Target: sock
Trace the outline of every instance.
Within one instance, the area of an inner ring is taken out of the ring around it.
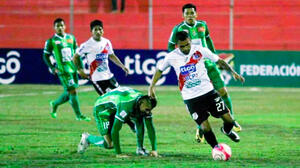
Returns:
[[[54,112],[56,112],[58,106],[68,101],[69,99],[69,93],[65,91],[60,95],[60,97],[53,102],[54,104],[53,103],[54,107]]]
[[[107,148],[108,145],[107,144],[104,138],[105,137],[99,136],[89,135],[87,139],[87,141],[91,144],[93,144],[100,147]]]
[[[81,116],[81,112],[80,111],[78,98],[77,94],[69,94],[69,101],[73,109],[73,110],[75,113],[77,117]]]
[[[228,134],[232,129],[234,125],[233,123],[224,123],[224,124],[223,128],[226,133]]]
[[[203,130],[201,129],[201,125],[197,125],[197,129],[199,130],[199,134],[201,138],[202,138],[202,137],[204,134]]]
[[[234,117],[234,115],[232,103],[231,99],[229,95],[225,95],[227,96],[222,96],[222,98],[227,107],[229,108],[231,116]]]
[[[217,141],[215,135],[212,131],[208,131],[210,132],[206,132],[205,131],[204,136],[209,145],[213,148],[219,143]]]

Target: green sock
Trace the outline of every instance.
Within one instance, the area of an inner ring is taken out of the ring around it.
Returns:
[[[65,91],[60,95],[60,97],[53,102],[53,109],[54,107],[53,111],[56,112],[58,106],[68,101],[69,99],[69,93]]]
[[[100,147],[107,148],[107,144],[104,138],[105,137],[99,136],[89,135],[87,139],[87,141],[91,144],[93,144]]]
[[[79,117],[81,115],[81,111],[80,110],[78,98],[77,94],[69,94],[69,101],[77,117]]]
[[[227,96],[222,96],[222,98],[226,105],[230,110],[230,115],[231,113],[232,117],[234,117],[233,106],[232,108],[232,103],[231,99],[229,95],[225,95]]]

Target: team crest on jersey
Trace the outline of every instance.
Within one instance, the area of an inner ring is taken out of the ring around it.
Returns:
[[[202,54],[198,51],[197,51],[192,55],[194,56],[192,56],[194,60],[200,60],[202,58]]]
[[[71,39],[67,39],[68,44],[69,43],[72,43],[74,41]]]
[[[196,120],[198,119],[198,115],[195,111],[192,115],[192,117],[195,121]]]
[[[199,27],[198,28],[198,32],[205,32],[205,27],[203,26]]]

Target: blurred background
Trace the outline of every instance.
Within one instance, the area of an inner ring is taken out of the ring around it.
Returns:
[[[42,51],[45,41],[54,34],[53,24],[54,18],[61,17],[66,21],[67,32],[74,34],[79,45],[91,36],[89,24],[93,19],[101,19],[104,23],[104,36],[112,41],[113,47],[124,62],[127,55],[136,62],[136,54],[140,55],[141,66],[145,58],[158,59],[158,54],[166,51],[169,37],[174,26],[183,21],[181,7],[188,2],[197,5],[198,19],[206,21],[216,49],[223,52],[231,52],[235,54],[236,61],[235,68],[240,73],[242,68],[240,65],[248,65],[249,61],[258,65],[258,69],[265,69],[261,65],[272,65],[272,70],[269,74],[269,78],[274,78],[275,82],[269,82],[268,74],[263,72],[256,74],[251,72],[257,71],[253,66],[243,75],[257,81],[257,78],[270,83],[266,86],[274,86],[279,77],[283,81],[294,81],[279,86],[299,86],[300,66],[299,56],[300,46],[300,0],[294,0],[283,1],[279,0],[216,0],[212,1],[192,0],[126,0],[122,8],[121,0],[117,0],[117,9],[113,9],[112,0],[0,0],[0,59],[0,83],[48,83],[53,79],[45,74],[41,75],[40,79],[45,78],[45,80],[32,80],[19,76],[15,80],[8,82],[3,81],[20,72],[25,68],[27,64],[33,64],[32,59],[40,63],[36,66],[40,71],[47,70],[41,59]],[[15,61],[8,61],[8,55],[14,55],[19,61],[20,65]],[[7,54],[15,50],[18,54],[14,53]],[[24,56],[28,59],[23,60]],[[267,62],[271,60],[276,62]]]

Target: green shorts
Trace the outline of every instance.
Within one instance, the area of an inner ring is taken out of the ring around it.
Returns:
[[[107,135],[108,135],[111,133],[112,125],[113,127],[114,117],[115,113],[111,111],[113,110],[112,109],[108,109],[104,107],[99,107],[99,106],[95,108],[94,109],[94,116],[97,126],[98,130],[102,136]]]
[[[208,75],[210,79],[211,80],[214,87],[217,91],[222,88],[225,87],[225,84],[222,76],[220,71],[217,66],[216,63],[215,63],[210,60],[205,59],[207,60],[204,61],[205,65],[205,66],[208,72]]]
[[[74,89],[77,88],[78,88],[78,77],[77,73],[65,73],[67,74],[58,75],[59,79],[65,90],[69,91]]]

